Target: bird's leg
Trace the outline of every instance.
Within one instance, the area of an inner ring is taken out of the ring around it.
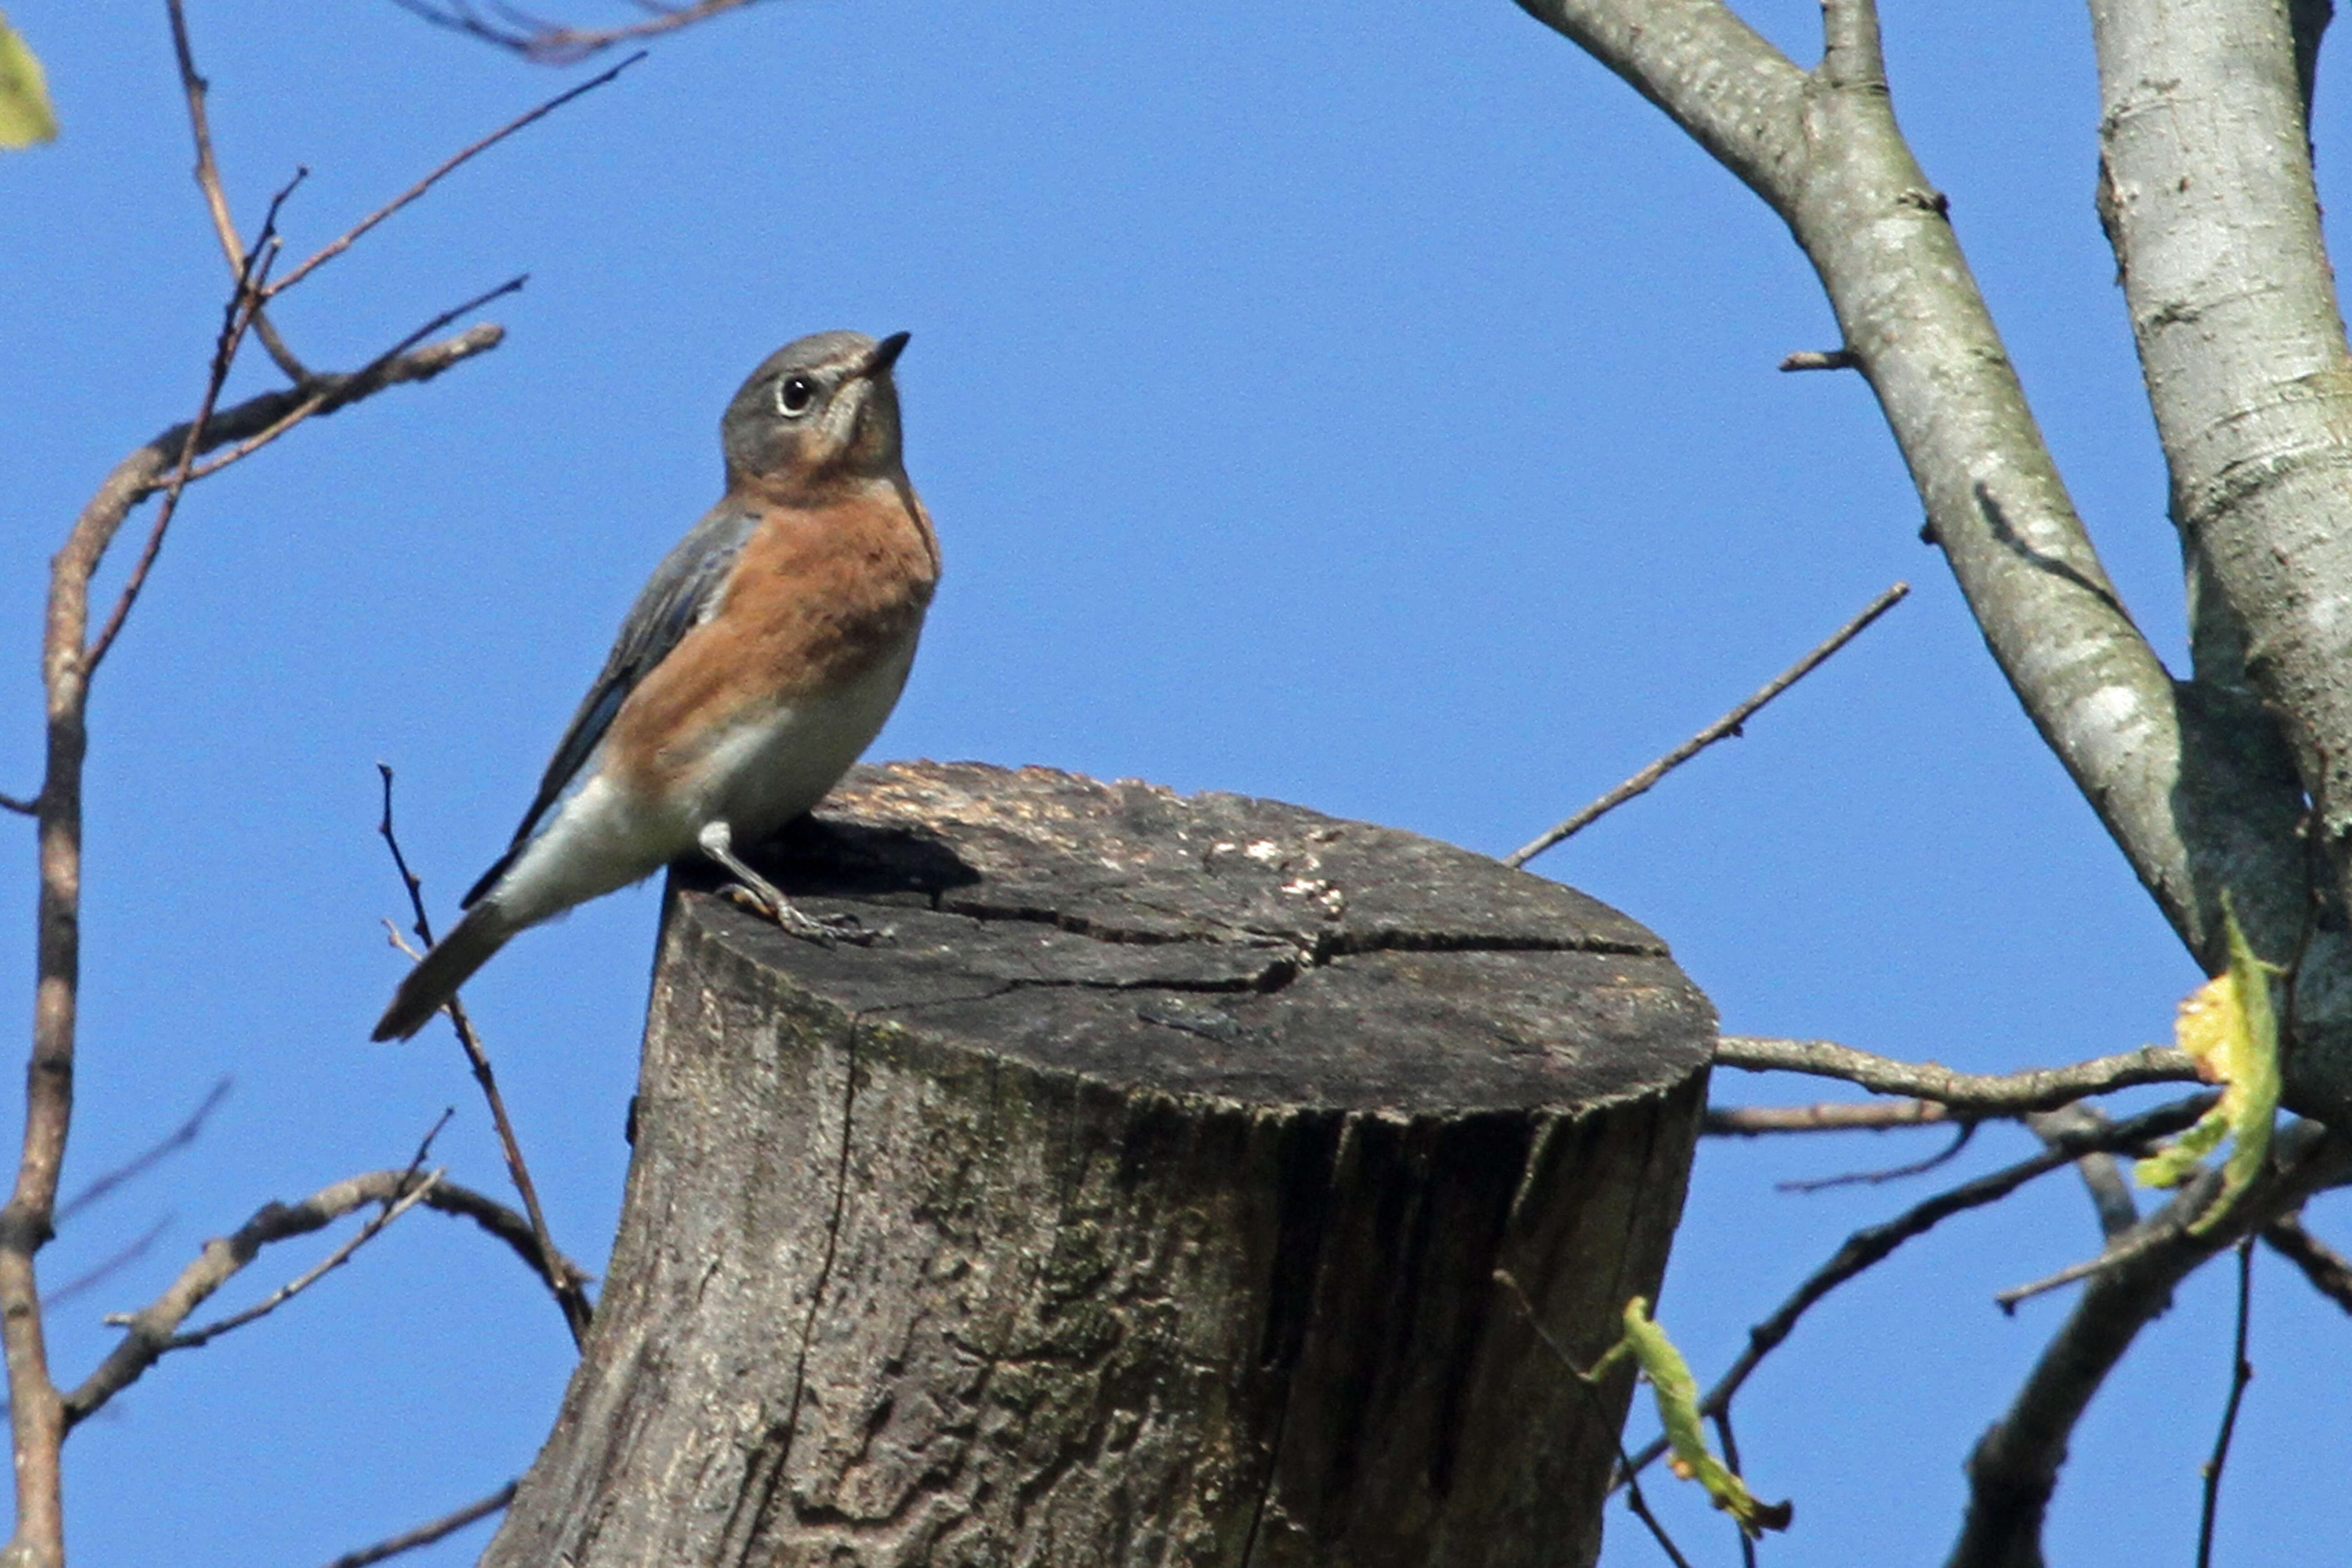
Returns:
[[[730,826],[722,819],[707,824],[698,834],[698,843],[705,854],[737,879],[721,889],[721,896],[773,921],[789,933],[827,947],[841,941],[856,945],[871,944],[877,934],[848,915],[818,919],[796,909],[773,885],[755,872],[733,852]]]

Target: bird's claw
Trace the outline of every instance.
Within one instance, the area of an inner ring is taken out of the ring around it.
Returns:
[[[720,895],[748,911],[774,923],[787,933],[826,948],[840,944],[866,947],[890,937],[890,929],[868,929],[854,916],[845,913],[819,917],[809,915],[780,898],[775,898],[739,881],[729,883],[720,889]]]

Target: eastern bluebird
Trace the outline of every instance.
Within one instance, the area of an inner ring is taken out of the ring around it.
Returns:
[[[412,1037],[515,933],[699,850],[738,879],[736,892],[796,934],[824,942],[849,933],[801,912],[735,856],[735,844],[756,844],[818,803],[879,731],[905,684],[940,566],[934,529],[905,471],[893,365],[908,339],[832,331],[794,341],[762,363],[737,393],[721,422],[727,487],[721,500],[663,560],[626,617],[605,664],[565,731],[509,848],[465,897],[466,916],[406,976],[373,1033],[376,1040]]]

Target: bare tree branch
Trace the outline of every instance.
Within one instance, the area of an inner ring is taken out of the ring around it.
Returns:
[[[434,317],[359,370],[345,375],[314,375],[299,389],[301,398],[267,426],[238,443],[227,452],[189,470],[188,482],[200,480],[253,455],[306,420],[362,395],[373,379],[382,377],[418,343],[457,319],[501,297],[520,291],[529,275],[520,275]]]
[[[2179,1216],[2203,1202],[2196,1184],[2142,1225],[2162,1237],[2094,1275],[2065,1322],[2045,1349],[2006,1414],[1980,1438],[1967,1465],[1971,1495],[1958,1539],[1948,1562],[1948,1568],[2021,1568],[2041,1563],[2040,1531],[2075,1424],[2105,1377],[2145,1325],[2165,1310],[2179,1282],[2213,1256],[2297,1208],[2311,1193],[2352,1180],[2352,1151],[2315,1123],[2298,1121],[2275,1141],[2275,1164],[2240,1194],[2224,1218],[2207,1234],[2192,1234]]]
[[[2280,1215],[2260,1233],[2264,1243],[2299,1268],[2312,1286],[2348,1313],[2352,1313],[2352,1261],[2312,1235],[2304,1225],[2298,1213]]]
[[[2112,1240],[2133,1229],[2141,1218],[2132,1187],[2113,1153],[2102,1151],[2081,1155],[2075,1164],[2089,1194],[2103,1237]],[[2047,1144],[2066,1134],[2084,1132],[2111,1125],[2109,1119],[2096,1108],[2077,1103],[2049,1111],[2030,1113],[2024,1119],[2029,1128]]]
[[[248,275],[250,258],[236,228],[217,167],[211,138],[206,103],[209,88],[194,63],[182,0],[168,0],[168,11],[181,81],[189,116],[196,159],[194,177],[205,198],[233,279],[242,279]],[[310,373],[281,339],[264,311],[256,308],[254,327],[267,352],[289,380],[299,384],[309,380]]]
[[[260,289],[278,251],[275,237],[266,226],[259,247],[248,259],[247,270],[240,275],[226,310],[200,406],[185,435],[148,538],[101,629],[79,657],[82,679],[92,678],[122,629],[158,557],[230,370],[260,305]]]
[[[510,1481],[492,1494],[442,1517],[365,1548],[343,1554],[327,1564],[325,1568],[362,1568],[434,1543],[479,1520],[503,1510],[511,1503],[519,1483]]]
[[[1775,1190],[1785,1193],[1808,1194],[1850,1185],[1877,1185],[1930,1173],[1955,1159],[1969,1145],[1979,1124],[1974,1121],[1955,1122],[1954,1136],[1945,1148],[1927,1157],[1896,1166],[1851,1172],[1827,1177],[1776,1182]]]
[[[1701,1128],[1704,1135],[1751,1137],[1782,1133],[1864,1131],[1879,1131],[1948,1124],[1959,1120],[1948,1106],[1931,1100],[1912,1100],[1888,1103],[1824,1102],[1804,1107],[1709,1107]]]
[[[640,51],[601,73],[551,98],[458,152],[397,197],[362,220],[267,289],[264,299],[273,299],[301,282],[315,270],[343,253],[372,229],[424,196],[437,183],[467,162],[569,102],[608,83],[646,56]]]
[[[2202,1469],[2203,1484],[2196,1568],[2210,1568],[2220,1488],[2245,1390],[2254,1373],[2248,1356],[2253,1237],[2249,1236],[2238,1244],[2237,1293],[2230,1390],[2211,1455]]]
[[[585,1290],[586,1276],[568,1262],[553,1242],[487,1052],[460,999],[453,996],[446,1008],[476,1080],[491,1112],[510,1177],[523,1201],[541,1265],[541,1277],[549,1284],[577,1348],[583,1344],[593,1309]],[[435,939],[424,900],[421,880],[410,868],[397,838],[393,816],[394,769],[380,762],[383,809],[379,828],[411,902],[415,934],[429,949]]]
[[[2176,685],[2126,611],[2070,500],[1936,192],[1895,126],[1873,7],[1862,0],[1829,0],[1821,66],[1802,72],[1716,0],[1520,0],[1525,9],[1579,45],[1656,104],[1781,216],[1812,263],[1840,321],[1843,353],[1869,378],[1927,510],[1927,536],[1943,549],[1990,649],[2025,709],[2191,952],[2212,973],[2226,962],[2218,900],[2231,888],[2258,951],[2281,953],[2291,944],[2302,913],[2301,788],[2257,720],[2221,693]],[[2340,931],[2325,933],[2306,973],[2305,1026],[2327,1037],[2352,1039],[2352,949]],[[2318,1052],[2306,1053],[2290,1094],[2352,1102],[2352,1061],[2338,1084]]]
[[[229,1237],[212,1239],[158,1300],[123,1321],[128,1333],[95,1372],[60,1403],[68,1428],[88,1418],[170,1351],[187,1347],[236,1324],[229,1321],[185,1337],[178,1330],[194,1310],[270,1244],[314,1232],[369,1204],[390,1207],[408,1200],[446,1214],[469,1218],[513,1249],[537,1272],[541,1268],[526,1220],[487,1196],[436,1178],[428,1182],[412,1169],[381,1171],[341,1181],[294,1205],[267,1204]],[[280,1293],[279,1300],[324,1269],[324,1266]]]
[[[5,1348],[17,1503],[12,1568],[62,1568],[61,1447],[68,1425],[64,1400],[51,1379],[34,1258],[53,1235],[57,1190],[70,1123],[79,993],[83,772],[88,745],[87,707],[91,672],[86,662],[90,582],[125,520],[182,457],[258,432],[304,399],[300,391],[279,391],[221,410],[206,421],[170,428],[119,464],[85,507],[53,563],[41,663],[46,689],[47,760],[37,806],[40,889],[37,924],[37,1001],[24,1139],[15,1189],[0,1217],[0,1342]],[[347,379],[317,410],[329,414],[391,385],[424,381],[499,343],[502,330],[484,324],[438,344],[402,355],[364,384]]]
[[[1909,594],[1909,584],[1898,582],[1796,663],[1713,724],[1576,814],[1504,858],[1506,866],[1519,867],[1577,833],[1604,815],[1651,789],[1670,773],[1717,742],[1740,734],[1745,721],[1825,661]]]
[[[2055,1136],[2041,1154],[1937,1194],[1888,1221],[1855,1232],[1767,1319],[1750,1330],[1748,1345],[1700,1404],[1703,1415],[1729,1409],[1732,1399],[1766,1355],[1786,1340],[1804,1313],[1832,1290],[1868,1269],[1903,1245],[1954,1215],[2000,1200],[2021,1185],[2094,1150],[2130,1147],[2191,1125],[2218,1097],[2204,1093],[2168,1104],[2109,1127]],[[1630,1473],[1648,1465],[1665,1451],[1663,1439],[1647,1445],[1633,1456]]]
[[[2102,213],[2117,259],[2144,375],[2171,476],[2172,513],[2200,589],[2199,680],[2258,693],[2283,718],[2303,786],[2325,815],[2321,837],[2340,892],[2352,876],[2352,683],[2346,680],[2346,622],[2352,615],[2352,541],[2339,524],[2352,510],[2352,356],[2335,292],[2309,156],[2295,26],[2286,5],[2269,0],[2183,0],[2159,6],[2095,0],[2091,7],[2101,82]]]
[[[1994,1301],[2005,1313],[2013,1313],[2021,1303],[2075,1282],[2098,1276],[2174,1240],[2220,1196],[2222,1182],[2219,1173],[2210,1170],[2182,1187],[2179,1194],[2156,1213],[2131,1228],[2112,1237],[2108,1245],[2097,1257],[2073,1264],[2040,1279],[1995,1293]]]
[[[1717,1040],[1716,1064],[1752,1071],[1788,1071],[1840,1079],[1878,1093],[1905,1095],[1942,1103],[1954,1116],[2017,1116],[2054,1108],[2093,1095],[2150,1083],[2194,1081],[2200,1075],[2187,1053],[2170,1047],[2147,1047],[2063,1068],[1995,1076],[1959,1073],[1933,1063],[1912,1064],[1824,1041],[1726,1036]]]
[[[752,4],[756,0],[695,0],[690,4],[672,5],[640,0],[641,6],[652,13],[645,21],[603,29],[575,28],[544,21],[499,0],[491,0],[487,11],[467,0],[394,0],[404,9],[434,25],[504,47],[536,62],[553,65],[574,64],[615,46],[659,36]]]

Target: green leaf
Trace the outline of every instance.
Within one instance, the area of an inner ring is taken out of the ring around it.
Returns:
[[[1652,1387],[1669,1447],[1671,1468],[1679,1478],[1699,1481],[1717,1508],[1730,1513],[1745,1533],[1751,1537],[1788,1528],[1794,1513],[1791,1502],[1767,1504],[1757,1500],[1739,1479],[1709,1451],[1705,1439],[1697,1384],[1685,1362],[1664,1331],[1648,1315],[1648,1302],[1639,1296],[1629,1302],[1623,1313],[1624,1336],[1594,1369],[1595,1376],[1622,1355],[1630,1352]]]
[[[2201,1171],[2201,1161],[2227,1137],[2234,1143],[2223,1169],[2222,1191],[2190,1226],[2190,1234],[2205,1234],[2219,1225],[2264,1165],[2281,1092],[2278,1025],[2271,991],[2273,977],[2284,972],[2253,954],[2225,893],[2222,903],[2231,956],[2229,968],[2182,1002],[2176,1026],[2177,1044],[2196,1060],[2201,1077],[2223,1084],[2221,1098],[2182,1138],[2136,1166],[2137,1179],[2150,1186],[2177,1186]]]
[[[0,149],[20,149],[56,139],[58,128],[47,89],[45,74],[38,59],[0,12]]]

